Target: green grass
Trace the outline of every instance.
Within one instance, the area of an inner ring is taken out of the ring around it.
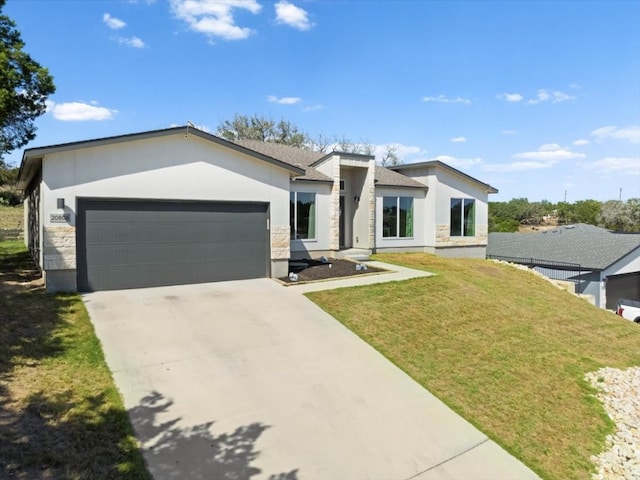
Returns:
[[[640,327],[593,306],[527,272],[489,261],[465,259],[448,259],[425,254],[378,255],[379,260],[431,271],[437,276],[406,281],[307,294],[311,299],[374,347],[417,381],[544,478],[551,479],[587,479],[595,469],[589,457],[602,451],[605,437],[614,427],[600,403],[593,396],[594,391],[583,379],[585,373],[607,366],[624,368],[640,364]]]
[[[23,205],[12,207],[4,205],[0,205],[0,229],[21,229],[23,226]]]
[[[82,301],[78,295],[53,295],[44,293],[35,273],[29,256],[20,242],[0,242],[0,470],[12,478],[119,479],[149,479],[119,393],[115,387]]]

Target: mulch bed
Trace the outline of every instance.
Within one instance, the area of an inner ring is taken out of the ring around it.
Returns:
[[[384,272],[385,270],[371,266],[366,261],[358,264],[366,266],[366,270],[356,270],[357,263],[349,260],[339,259],[328,259],[328,264],[318,259],[302,259],[300,260],[291,260],[289,263],[289,271],[298,275],[298,281],[292,281],[289,277],[285,277],[278,279],[286,283],[295,283],[315,281],[330,279],[335,279],[377,272]]]

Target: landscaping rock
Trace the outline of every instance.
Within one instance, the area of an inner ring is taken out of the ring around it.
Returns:
[[[598,471],[593,476],[593,480],[640,480],[640,367],[633,367],[626,370],[621,370],[607,367],[587,374],[586,378],[599,392],[597,396],[603,403],[606,411],[616,425],[616,433],[607,436],[606,441],[607,450],[596,456],[592,456],[592,461],[596,464]]]

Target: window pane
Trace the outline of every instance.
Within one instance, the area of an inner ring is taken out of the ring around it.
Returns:
[[[413,198],[409,197],[400,197],[399,200],[400,211],[399,212],[399,220],[400,224],[399,229],[399,237],[413,237]]]
[[[475,236],[475,200],[471,199],[464,199],[464,236]]]
[[[451,199],[450,228],[450,236],[462,236],[462,199]]]
[[[309,193],[297,192],[296,211],[296,225],[297,229],[296,234],[296,238],[301,239],[306,239],[315,238],[315,193]]]
[[[296,236],[295,213],[295,192],[290,192],[290,238],[295,240]]]
[[[383,230],[383,237],[397,237],[397,197],[383,197],[383,220],[382,224]]]

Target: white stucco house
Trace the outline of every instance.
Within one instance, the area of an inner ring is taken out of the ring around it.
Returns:
[[[166,285],[288,275],[288,260],[321,256],[335,257],[354,249],[364,252],[403,251],[429,252],[448,256],[485,257],[488,234],[488,195],[498,190],[437,160],[389,168],[377,167],[373,156],[338,152],[322,153],[275,144],[252,141],[230,142],[190,126],[186,126],[29,149],[24,151],[17,186],[25,192],[25,241],[42,270],[48,291],[84,291]]]

